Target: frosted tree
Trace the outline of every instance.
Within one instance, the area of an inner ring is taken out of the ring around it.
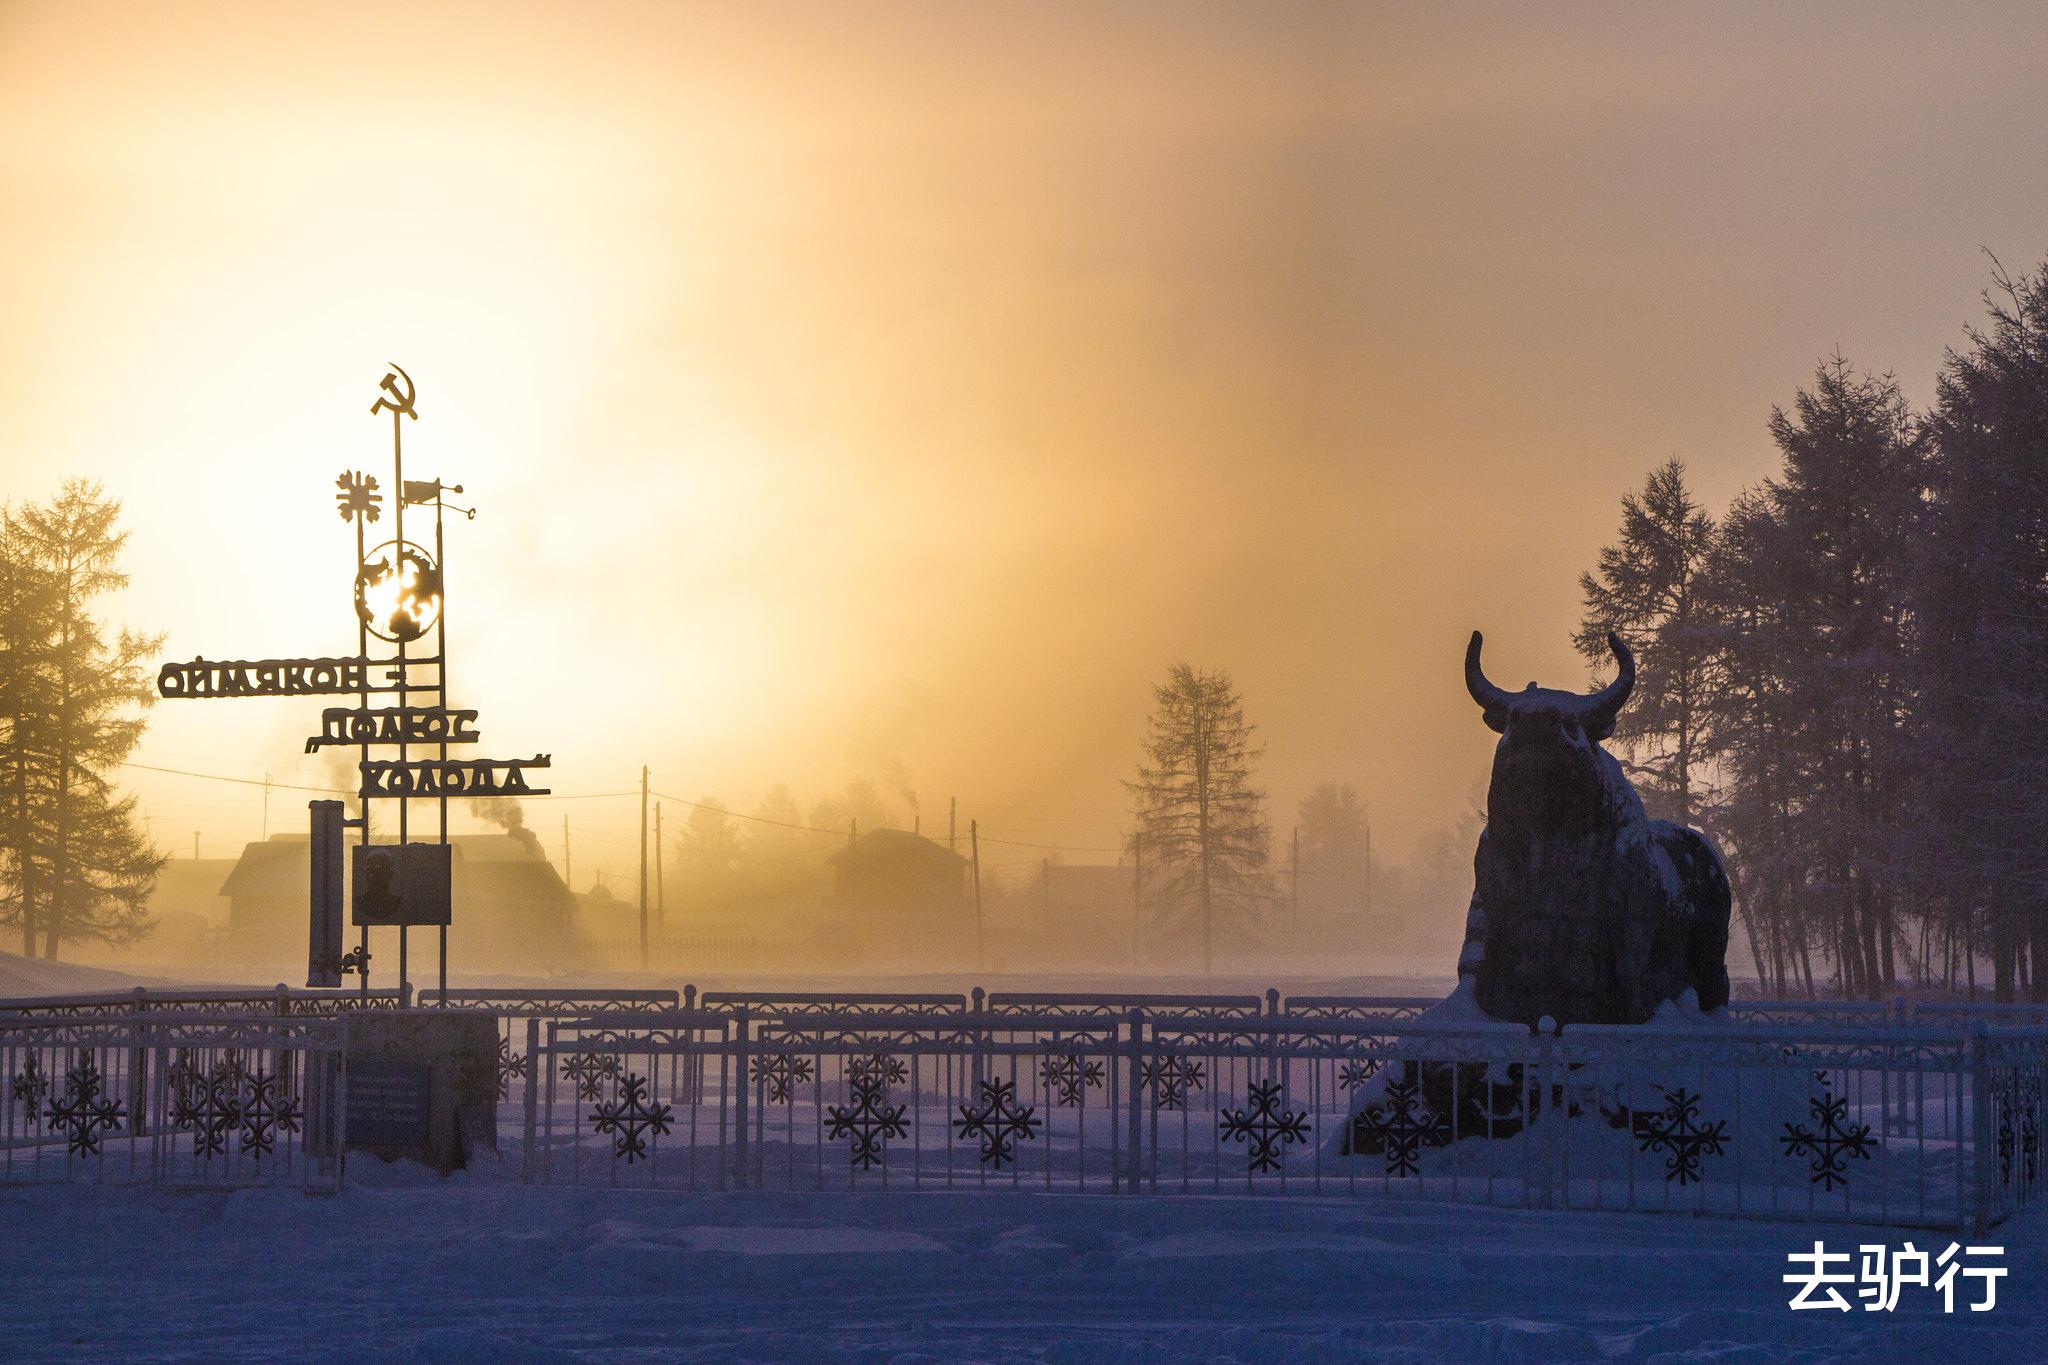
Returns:
[[[143,731],[141,711],[153,697],[142,663],[161,649],[162,638],[108,630],[91,610],[96,599],[127,585],[117,563],[126,535],[117,529],[120,506],[89,481],[73,480],[50,503],[10,509],[0,519],[5,588],[0,593],[0,681],[4,681],[4,749],[0,749],[5,788],[4,893],[0,913],[21,927],[24,952],[56,959],[70,937],[125,943],[148,932],[147,902],[164,860],[136,827],[133,797],[117,793],[109,775],[132,751]]]
[[[1245,722],[1243,704],[1227,674],[1175,663],[1154,693],[1154,703],[1135,779],[1125,784],[1134,798],[1147,886],[1155,905],[1183,919],[1191,912],[1198,935],[1202,971],[1212,972],[1217,925],[1222,917],[1241,923],[1255,919],[1268,891],[1262,875],[1268,860],[1269,829],[1264,814],[1264,795],[1252,782],[1252,764],[1263,752],[1252,744],[1253,727]]]

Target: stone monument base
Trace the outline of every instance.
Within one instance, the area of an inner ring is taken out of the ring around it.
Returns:
[[[346,1150],[366,1152],[387,1160],[417,1160],[444,1174],[467,1166],[474,1152],[496,1150],[498,1018],[490,1012],[454,1009],[358,1010],[346,1014],[344,1129]]]

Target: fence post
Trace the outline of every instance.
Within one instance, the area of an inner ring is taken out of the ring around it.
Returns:
[[[535,1176],[535,1159],[537,1136],[539,1069],[543,1062],[539,1044],[540,1018],[531,1015],[526,1022],[526,1053],[528,1064],[523,1106],[524,1130],[524,1144],[522,1155],[521,1181],[525,1184],[533,1184]],[[546,1059],[551,1067],[552,1056]]]
[[[1988,1027],[1983,1018],[1975,1018],[1968,1025],[1968,1070],[1972,1125],[1972,1206],[1968,1212],[1968,1227],[1973,1235],[1982,1236],[1990,1227],[1992,1206],[1997,1192],[1993,1114],[1993,1099],[1987,1065]],[[1958,1184],[1962,1184],[1962,1171],[1958,1168]]]
[[[1537,1045],[1538,1101],[1532,1116],[1534,1150],[1540,1170],[1536,1206],[1547,1209],[1555,1206],[1554,1182],[1559,1154],[1555,1149],[1564,1129],[1557,1090],[1555,1039],[1559,1028],[1553,1017],[1545,1015],[1537,1023]]]
[[[700,1040],[700,1031],[694,1024],[687,1032],[687,1037],[693,1048],[684,1059],[687,1084],[686,1096],[692,1105],[700,1104],[703,1093],[704,1056],[695,1046]],[[685,983],[681,998],[682,1009],[693,1014],[697,1008],[698,988],[692,983]]]
[[[147,988],[137,987],[130,1005],[131,1027],[139,1043],[129,1049],[128,1088],[128,1108],[132,1133],[138,1137],[149,1132],[147,1106],[149,1091],[147,1081],[149,1064],[147,1047],[141,1045],[145,1035],[144,1020],[147,1008]]]
[[[751,1045],[749,1007],[742,1003],[734,1013],[733,1060],[729,1072],[728,1085],[733,1096],[734,1150],[733,1175],[735,1188],[745,1189],[748,1183],[747,1158],[748,1088],[751,1082],[750,1068]]]
[[[1142,1094],[1144,1011],[1134,1007],[1129,1012],[1129,1086],[1126,1188],[1130,1194],[1141,1193],[1143,1132]]]

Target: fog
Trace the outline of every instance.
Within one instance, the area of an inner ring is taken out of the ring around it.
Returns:
[[[1430,962],[1454,957],[1490,739],[1458,681],[1464,638],[1483,627],[1496,677],[1577,686],[1577,583],[1645,467],[1678,454],[1713,505],[1770,468],[1764,418],[1836,345],[1923,390],[1982,282],[1981,244],[2038,260],[2048,192],[2030,167],[2048,126],[2038,44],[2008,40],[1996,6],[1971,21],[1909,5],[1749,11],[1293,6],[822,6],[781,13],[697,6],[110,10],[0,6],[0,407],[6,411],[0,497],[31,500],[84,473],[124,500],[131,585],[111,609],[185,659],[347,652],[352,541],[331,505],[338,472],[388,469],[388,427],[367,411],[390,360],[420,383],[406,470],[462,484],[479,517],[449,527],[447,612],[456,703],[481,710],[482,753],[554,755],[553,790],[518,816],[579,895],[599,883],[632,906],[578,926],[579,947],[500,937],[492,969],[612,962],[637,927],[640,767],[663,803],[665,930],[714,955],[753,935],[747,970],[847,961],[824,912],[793,928],[782,902],[822,903],[842,821],[982,835],[987,970],[1128,965],[1114,932],[1078,960],[1042,928],[1046,869],[1127,858],[1131,778],[1153,688],[1176,659],[1229,672],[1257,731],[1279,902],[1298,803],[1322,782],[1353,785],[1370,817],[1383,931],[1245,946],[1243,962]],[[305,828],[304,801],[352,774],[300,751],[317,711],[303,700],[160,705],[125,780],[174,859],[233,861],[251,840]],[[688,801],[832,832],[736,820],[732,866],[692,873]],[[494,833],[513,816],[457,807],[459,832]],[[135,952],[177,957],[171,932]]]

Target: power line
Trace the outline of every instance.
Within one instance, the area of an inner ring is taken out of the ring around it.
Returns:
[[[243,778],[124,761],[121,766],[130,768],[241,785],[342,795],[356,794],[339,788],[285,783],[261,779]]]
[[[776,820],[734,811],[724,807],[690,800],[664,792],[654,792],[657,797],[697,809],[713,810],[730,817],[797,831],[836,836],[844,835],[845,831]],[[1055,852],[1098,853],[1122,853],[1122,848],[1113,848],[1058,845],[999,839],[992,836],[981,836],[983,842]]]
[[[288,783],[254,778],[247,778],[125,761],[120,766],[154,772],[233,784],[339,795],[354,797],[359,794],[351,789]],[[581,793],[531,793],[520,796],[520,800],[563,799],[596,799],[638,795],[633,791]],[[413,799],[434,799],[428,796]]]
[[[355,797],[356,792],[341,788],[246,778],[128,761],[120,766],[140,770],[239,785]],[[656,796],[695,809],[715,810],[733,818],[776,827],[837,837],[845,831],[777,820],[743,813],[657,791]],[[983,842],[1047,852],[1088,853],[1123,853],[1122,847],[1073,846],[1007,839],[984,835]],[[639,796],[637,789],[605,792],[532,794],[519,799],[545,800],[605,799]]]

